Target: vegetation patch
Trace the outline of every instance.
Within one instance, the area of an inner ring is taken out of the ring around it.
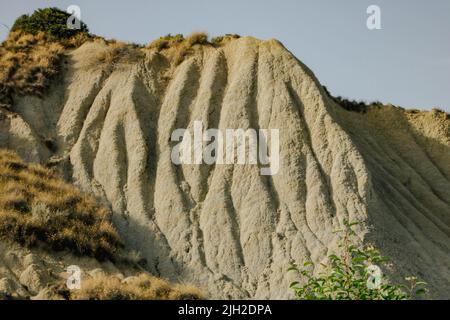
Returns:
[[[450,120],[450,113],[446,112],[443,110],[439,108],[435,108],[437,107],[433,108],[432,107],[432,112],[439,117],[441,117],[441,116],[446,120]]]
[[[12,26],[11,31],[21,31],[29,34],[36,35],[42,32],[54,39],[59,40],[67,40],[79,34],[88,34],[89,30],[85,23],[80,20],[80,28],[76,29],[71,29],[67,27],[67,22],[71,15],[57,8],[50,8],[38,9],[31,15],[23,15],[18,18]]]
[[[0,238],[5,241],[12,241],[27,247],[31,247],[42,244],[56,251],[67,250],[75,254],[94,257],[100,260],[110,259],[114,261],[122,245],[120,237],[110,222],[110,216],[107,210],[99,205],[94,199],[82,193],[76,188],[60,179],[53,171],[36,164],[26,164],[14,153],[0,149]]]
[[[142,273],[138,275],[122,280],[116,276],[102,275],[84,280],[80,290],[73,290],[68,293],[70,299],[79,300],[196,300],[203,299],[203,296],[197,288],[189,285],[172,285],[166,281],[152,276],[146,273]]]
[[[240,35],[236,34],[225,34],[224,36],[220,36],[214,37],[211,39],[211,43],[214,45],[219,46],[226,42],[227,41],[234,39],[236,39],[240,38]]]
[[[216,47],[220,46],[228,40],[232,39],[236,39],[240,37],[239,35],[229,34],[219,37],[212,38],[210,42],[208,39],[208,35],[206,33],[196,32],[185,38],[182,34],[173,35],[169,34],[151,42],[147,47],[148,49],[163,53],[170,58],[174,65],[179,65],[192,53],[196,46],[212,46]]]
[[[150,43],[147,48],[151,50],[154,50],[159,53],[160,52],[166,55],[173,63],[176,66],[180,64],[185,60],[185,58],[193,52],[193,47],[196,45],[210,45],[207,34],[203,33],[194,33],[186,38],[181,34],[173,35],[169,34],[158,39]]]
[[[144,53],[142,51],[137,45],[133,44],[129,44],[119,41],[114,40],[106,41],[102,38],[98,38],[93,41],[99,41],[106,45],[104,50],[100,51],[96,56],[95,62],[93,61],[95,65],[108,65],[113,68],[122,64],[132,64],[137,63],[144,57]]]
[[[383,104],[381,102],[377,101],[369,103],[363,102],[365,101],[360,101],[352,100],[338,96],[336,97],[332,95],[331,94],[326,86],[323,86],[323,88],[330,99],[331,99],[337,104],[346,110],[354,112],[365,113],[366,113],[369,108],[372,107],[383,107]]]
[[[81,29],[74,30],[67,27],[67,20],[71,15],[56,8],[37,9],[31,16],[23,15],[16,20],[7,39],[0,46],[0,107],[11,107],[13,94],[32,95],[41,96],[49,86],[51,81],[60,72],[60,65],[66,48],[78,47],[90,38],[86,24],[81,22]]]
[[[382,274],[381,270],[387,267],[388,258],[384,257],[372,246],[363,246],[357,245],[357,238],[354,227],[359,223],[355,222],[349,223],[345,221],[345,229],[335,231],[341,234],[339,246],[343,251],[342,255],[332,254],[328,256],[328,264],[322,264],[320,273],[315,274],[312,262],[305,262],[302,268],[293,265],[289,270],[300,275],[302,279],[291,283],[290,287],[294,292],[297,299],[302,300],[407,300],[420,297],[427,292],[426,283],[421,281],[414,277],[404,278],[410,285],[399,285],[390,283]]]
[[[22,31],[11,32],[8,38],[0,47],[0,102],[5,107],[12,105],[12,93],[41,95],[49,85],[52,78],[58,73],[64,48],[60,43],[54,42],[49,42],[48,36],[42,32],[35,35],[23,33]]]

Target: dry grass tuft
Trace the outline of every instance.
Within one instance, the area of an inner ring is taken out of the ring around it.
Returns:
[[[51,42],[46,34],[41,32],[35,35],[27,34],[17,31],[11,33],[6,41],[0,45],[0,104],[7,108],[11,103],[11,96],[13,93],[20,94],[30,94],[41,95],[45,89],[49,86],[51,80],[58,72],[64,49],[63,45],[57,42]]]
[[[79,47],[86,42],[92,39],[93,38],[89,35],[85,33],[79,33],[74,36],[66,40],[62,41],[63,45],[68,48],[77,48]]]
[[[136,45],[126,43],[114,40],[108,41],[98,39],[95,41],[100,41],[107,45],[105,49],[98,53],[95,60],[92,64],[96,65],[100,64],[104,65],[105,64],[111,66],[112,68],[116,67],[120,65],[137,63],[138,61],[142,59],[144,55],[140,48],[136,47]]]
[[[166,281],[152,276],[143,272],[142,274],[122,280],[114,276],[101,275],[94,278],[83,280],[81,290],[71,291],[70,299],[79,300],[194,300],[203,299],[202,295],[198,289],[192,286],[186,285],[181,285],[173,286]]]
[[[444,120],[450,120],[450,113],[448,113],[442,109],[435,107],[433,107],[431,111],[431,112],[439,117],[443,117]]]
[[[181,43],[185,40],[183,35],[181,34],[174,35],[168,34],[168,35],[161,37],[160,38],[153,41],[149,44],[147,48],[152,49],[154,49],[159,52],[160,51],[166,49],[168,49],[176,45]]]
[[[0,46],[0,107],[10,107],[12,104],[12,94],[31,95],[36,95],[41,96],[49,86],[53,78],[59,73],[62,59],[66,48],[75,48],[80,46],[91,38],[87,33],[79,33],[72,37],[64,40],[55,40],[55,38],[43,32],[39,32],[35,34],[25,33],[21,31],[12,31],[7,38]]]
[[[208,41],[208,35],[204,33],[197,32],[192,34],[186,38],[185,38],[180,34],[173,36],[169,34],[169,35],[160,38],[150,43],[147,48],[151,50],[155,50],[157,52],[164,52],[170,59],[175,66],[180,64],[193,52],[193,48],[197,45],[212,45]]]
[[[111,224],[109,214],[106,209],[98,205],[94,199],[82,193],[71,185],[58,178],[53,171],[36,164],[26,164],[14,153],[0,149],[0,238],[5,241],[12,241],[27,247],[43,244],[54,250],[68,250],[76,254],[94,257],[100,260],[110,259],[114,260],[122,244],[118,234]]]
[[[206,33],[200,32],[194,32],[196,33],[192,33],[186,40],[188,46],[191,47],[197,44],[202,45],[208,44],[208,36]]]
[[[170,41],[162,39],[156,39],[149,44],[148,48],[153,49],[154,49],[158,52],[162,50],[167,49],[170,47]]]
[[[117,62],[126,49],[126,44],[122,42],[114,42],[110,44],[109,44],[106,49],[97,54],[96,59],[97,57],[97,62],[108,64],[112,64],[117,63]]]
[[[228,41],[233,40],[231,39],[236,39],[240,38],[240,35],[236,34],[225,34],[224,36],[220,36],[214,37],[211,39],[211,43],[216,46],[219,46],[223,44]]]

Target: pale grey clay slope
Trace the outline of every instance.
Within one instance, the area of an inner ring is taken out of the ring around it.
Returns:
[[[411,113],[392,106],[370,110],[365,114],[348,112],[330,100],[313,74],[276,40],[262,41],[249,37],[228,41],[223,47],[199,46],[179,65],[170,62],[163,54],[148,49],[141,60],[112,65],[99,63],[96,57],[108,48],[105,44],[90,42],[71,52],[63,76],[43,99],[32,97],[16,97],[13,109],[17,114],[3,117],[0,133],[0,146],[14,149],[27,160],[56,165],[68,180],[105,201],[114,212],[114,221],[129,248],[138,249],[148,262],[148,271],[174,281],[193,282],[213,298],[287,298],[291,296],[288,286],[293,277],[286,272],[291,262],[301,262],[311,259],[317,267],[331,251],[337,250],[337,235],[333,233],[346,219],[364,221],[357,231],[361,241],[372,242],[384,254],[392,258],[393,267],[385,272],[396,281],[407,275],[415,275],[428,282],[432,297],[450,298],[450,122],[443,113],[429,112]],[[256,165],[174,165],[171,161],[171,132],[177,128],[192,128],[194,120],[200,120],[209,128],[280,129],[280,170],[276,176],[262,176]],[[45,140],[55,141],[56,148],[49,148]]]

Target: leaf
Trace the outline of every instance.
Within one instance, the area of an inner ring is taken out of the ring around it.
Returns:
[[[333,254],[329,256],[329,259],[333,261],[334,260],[340,260],[340,259],[337,255]]]
[[[353,264],[354,263],[357,263],[362,262],[366,260],[366,257],[356,257],[352,259]]]
[[[427,293],[427,289],[423,288],[419,288],[421,289],[417,289],[415,293],[417,294],[415,295],[422,295]]]

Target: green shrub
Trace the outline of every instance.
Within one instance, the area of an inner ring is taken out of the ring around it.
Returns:
[[[314,275],[312,262],[305,262],[302,269],[294,265],[288,269],[299,274],[307,281],[303,286],[299,281],[291,282],[290,287],[295,293],[296,298],[300,300],[409,300],[420,296],[426,293],[426,283],[421,281],[414,277],[408,277],[404,279],[409,282],[409,286],[391,284],[387,279],[381,277],[381,274],[376,274],[377,270],[381,271],[381,267],[385,267],[388,260],[386,257],[381,256],[378,250],[371,246],[360,246],[356,245],[356,234],[353,229],[357,222],[349,223],[345,222],[345,229],[336,231],[342,234],[340,241],[339,246],[344,251],[342,255],[332,254],[328,256],[328,264],[322,264],[322,271],[318,275]]]
[[[346,98],[339,96],[336,97],[332,95],[331,94],[328,90],[326,86],[323,86],[324,89],[326,94],[337,104],[343,108],[349,111],[356,112],[365,113],[369,107],[378,106],[383,106],[382,102],[376,101],[370,103],[367,103],[363,101],[350,100]]]
[[[12,31],[21,31],[35,35],[40,32],[46,33],[59,40],[68,39],[79,33],[88,33],[88,28],[84,22],[80,22],[80,29],[69,29],[67,26],[67,19],[72,15],[57,8],[37,9],[32,15],[23,15],[16,20],[11,30]]]

